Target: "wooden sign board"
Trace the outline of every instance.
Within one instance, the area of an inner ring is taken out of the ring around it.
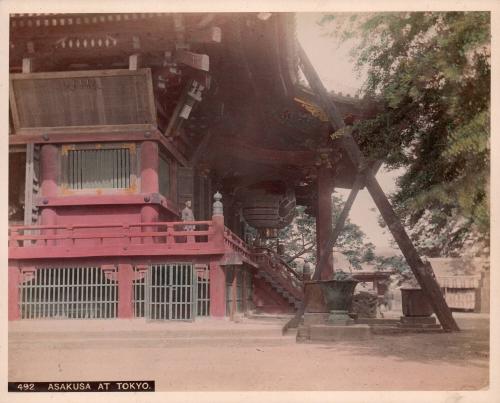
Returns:
[[[108,70],[15,74],[10,74],[10,102],[15,132],[19,134],[42,130],[46,132],[57,131],[70,131],[105,127],[144,128],[148,129],[156,125],[156,114],[150,69],[132,70]]]

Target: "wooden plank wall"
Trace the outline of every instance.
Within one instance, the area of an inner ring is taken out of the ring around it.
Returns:
[[[145,124],[156,125],[156,112],[152,96],[151,77],[148,69],[135,71],[111,70],[99,71],[48,73],[11,74],[11,108],[16,132],[36,128],[78,127]]]

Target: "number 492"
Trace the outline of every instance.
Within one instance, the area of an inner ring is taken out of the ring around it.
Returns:
[[[21,391],[30,391],[34,390],[34,384],[32,383],[21,383],[17,385],[17,389]]]

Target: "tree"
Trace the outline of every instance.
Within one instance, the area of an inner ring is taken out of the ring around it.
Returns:
[[[292,267],[296,267],[298,258],[304,258],[315,265],[316,261],[316,237],[315,218],[307,214],[304,206],[297,206],[295,219],[291,224],[279,232],[277,241],[285,247],[285,259]],[[346,257],[352,267],[360,270],[363,263],[369,263],[376,264],[380,269],[389,268],[394,268],[401,271],[405,266],[399,257],[387,258],[375,255],[375,246],[370,242],[366,242],[366,236],[359,226],[351,222],[347,219],[343,231],[339,237],[335,248]],[[332,194],[333,214],[333,226],[337,220],[343,206],[343,201],[338,195]]]
[[[405,168],[405,173],[400,177],[397,190],[391,197],[397,213],[404,221],[420,251],[429,256],[458,254],[473,243],[477,253],[487,254],[489,241],[489,190],[490,50],[490,14],[486,12],[406,12],[351,15],[326,15],[321,22],[330,33],[344,40],[354,39],[357,43],[352,52],[359,70],[366,70],[367,78],[362,89],[363,94],[380,100],[383,110],[373,119],[357,123],[355,127],[355,137],[367,157],[382,159],[389,168]]]

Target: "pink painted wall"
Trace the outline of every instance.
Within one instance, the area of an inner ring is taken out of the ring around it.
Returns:
[[[70,224],[77,225],[88,224],[86,225],[97,224],[114,224],[137,223],[141,222],[140,217],[141,205],[135,206],[80,206],[58,207],[56,211],[57,215],[57,224],[64,225],[68,225]]]
[[[141,223],[141,206],[72,206],[70,207],[60,207],[56,208],[56,223],[59,225],[90,225],[117,224],[121,225],[126,224]],[[74,234],[86,234],[110,232],[106,229],[92,228],[80,229],[74,230]],[[83,246],[86,245],[90,246],[97,245],[100,240],[96,239],[76,239],[75,245]],[[102,244],[113,245],[121,245],[124,241],[119,238],[112,238],[110,239],[104,239]]]
[[[226,314],[226,292],[225,275],[224,271],[217,261],[210,261],[210,270],[209,274],[210,278],[210,316],[213,318],[223,318]]]
[[[60,147],[51,144],[42,146],[41,157],[41,170],[42,184],[41,199],[45,205],[40,200],[41,218],[41,223],[47,225],[92,225],[115,224],[123,225],[162,220],[167,221],[177,220],[175,213],[160,205],[152,200],[155,193],[158,198],[159,185],[158,184],[159,154],[158,144],[154,141],[137,142],[138,158],[140,162],[140,170],[136,173],[140,180],[140,187],[135,189],[133,193],[121,192],[99,196],[98,191],[91,190],[66,196],[62,194],[57,180],[61,177],[59,159]],[[73,230],[75,234],[104,233],[107,229],[95,229],[94,228]],[[83,246],[91,246],[95,244],[95,240],[80,240],[74,243]],[[103,241],[109,245],[120,245],[123,240],[116,238]],[[48,234],[55,234],[56,230],[44,230]],[[49,241],[51,245],[57,245],[62,241]],[[155,228],[142,228],[144,232]],[[173,204],[169,201],[162,200],[162,203]],[[64,230],[58,230],[58,235],[64,233]]]

